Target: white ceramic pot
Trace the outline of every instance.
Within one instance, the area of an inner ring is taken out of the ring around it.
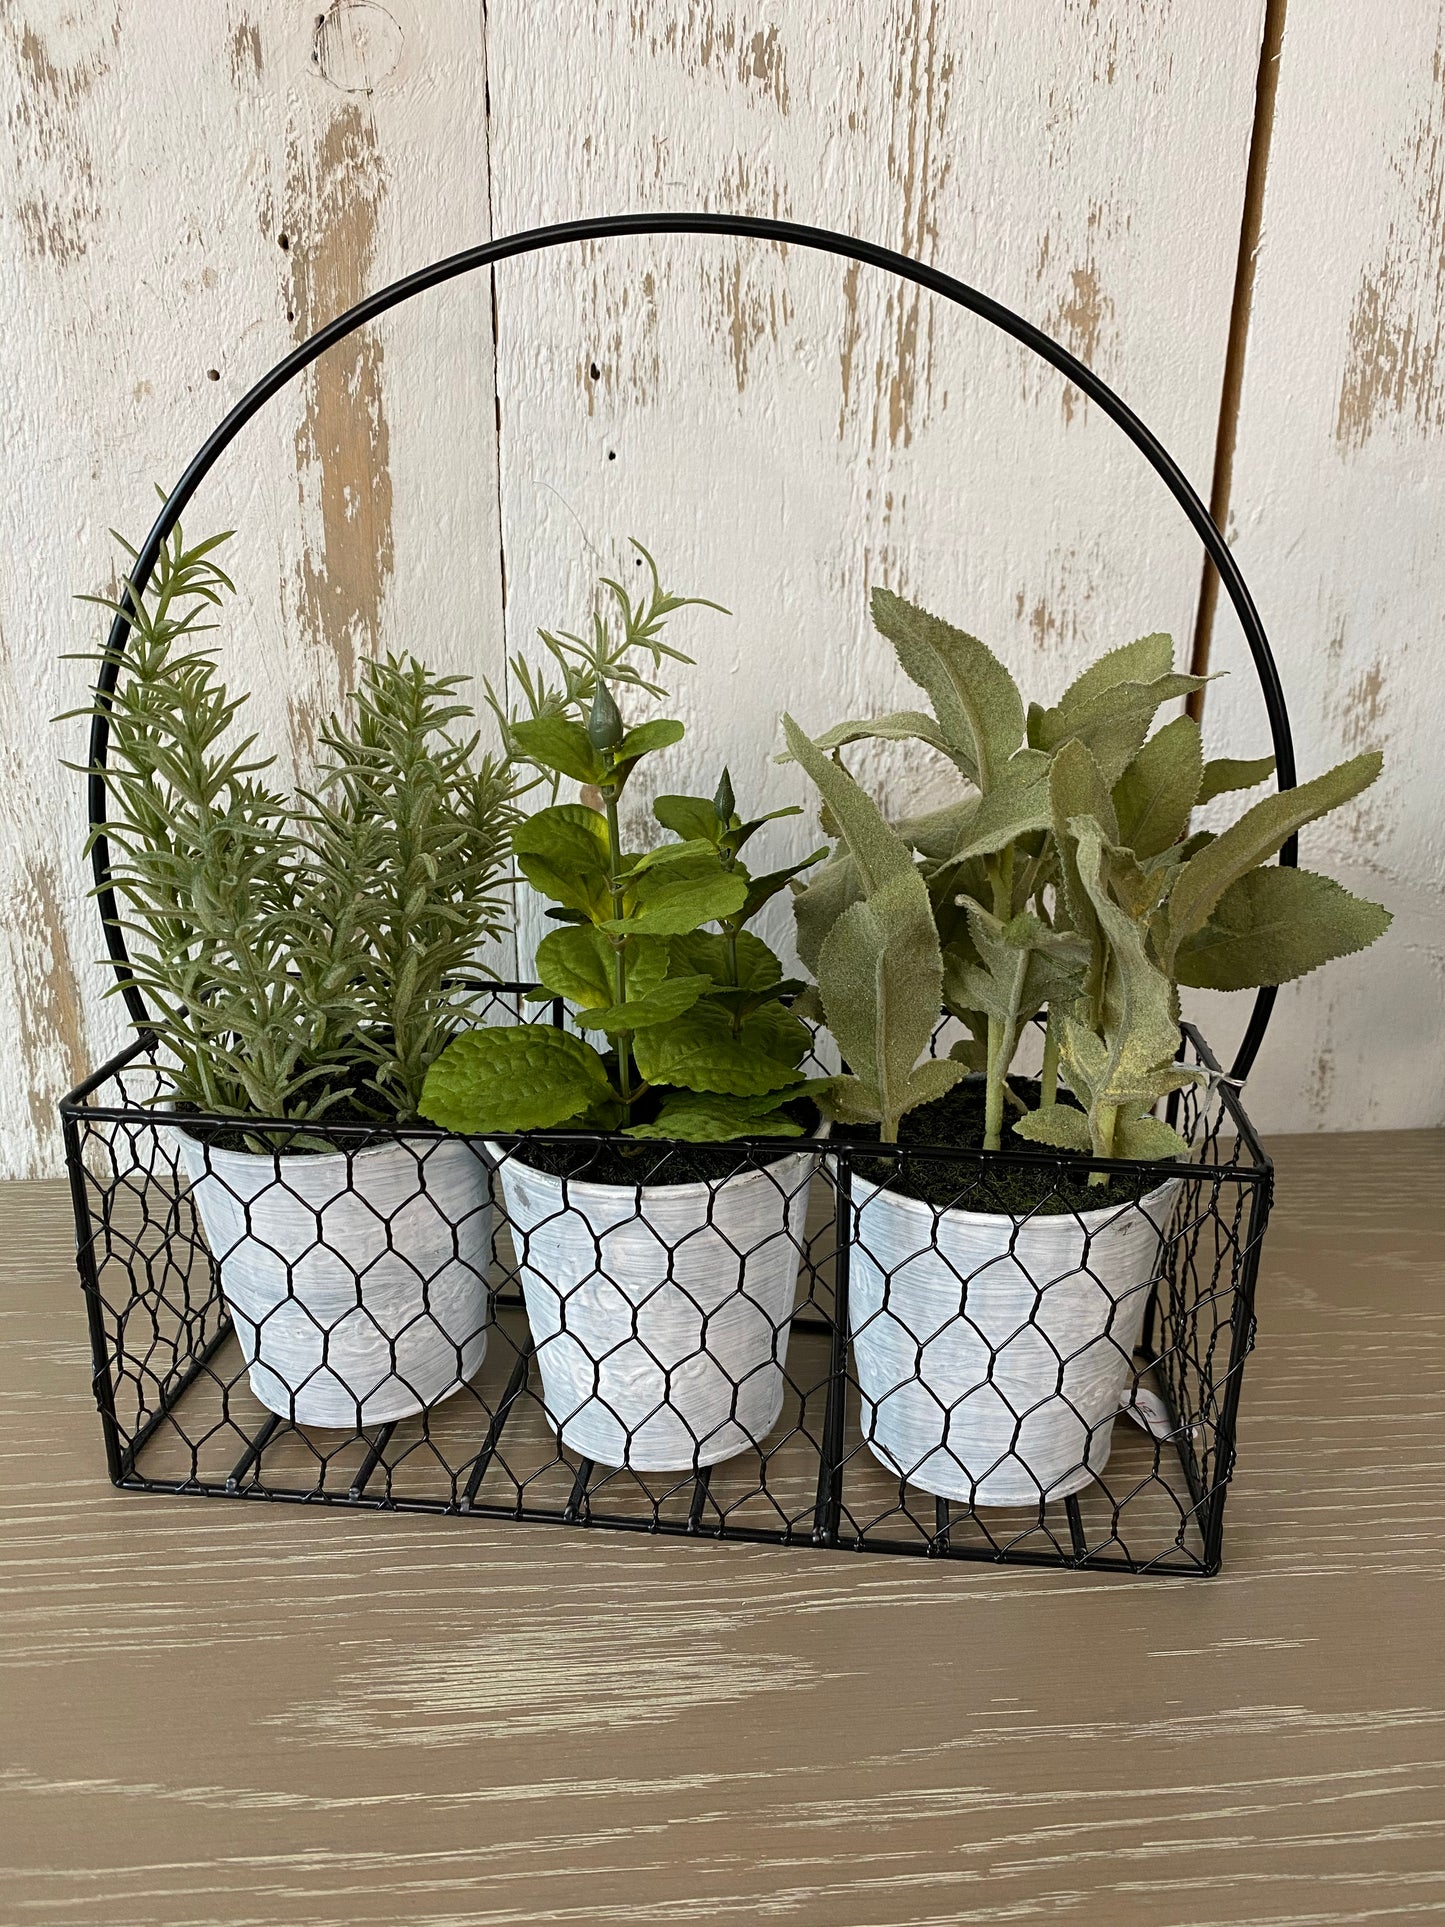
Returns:
[[[1169,1180],[1137,1202],[1077,1214],[1039,1215],[1018,1224],[1011,1216],[942,1209],[885,1188],[867,1189],[854,1177],[860,1194],[850,1268],[849,1319],[865,1439],[879,1463],[927,1492],[976,1506],[1029,1506],[1064,1497],[1086,1486],[1108,1463],[1115,1414],[1132,1376],[1132,1362],[1181,1181]]]
[[[677,1471],[712,1465],[762,1442],[779,1419],[808,1190],[817,1154],[805,1151],[716,1182],[631,1186],[566,1179],[539,1171],[494,1144],[549,1419],[568,1448],[598,1463],[649,1471]]]
[[[261,1155],[208,1147],[182,1130],[176,1138],[257,1399],[302,1427],[349,1428],[392,1422],[418,1413],[456,1392],[477,1372],[485,1355],[491,1211],[487,1166],[466,1143],[441,1140],[389,1141],[348,1153]]]

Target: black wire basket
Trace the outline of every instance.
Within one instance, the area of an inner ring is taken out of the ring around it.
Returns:
[[[1181,1027],[1180,1059],[1200,1076],[1170,1102],[1190,1160],[1156,1164],[814,1137],[647,1145],[636,1176],[619,1177],[617,1138],[564,1131],[470,1140],[427,1127],[322,1123],[288,1156],[295,1122],[247,1120],[272,1149],[247,1149],[232,1118],[167,1112],[167,1066],[132,978],[101,837],[93,858],[107,941],[138,1036],[60,1106],[110,1478],[127,1489],[453,1513],[762,1542],[1104,1569],[1209,1574],[1219,1570],[1243,1366],[1255,1339],[1254,1293],[1273,1175],[1237,1095],[1267,1026],[1274,992],[1262,990],[1228,1076],[1191,1025]],[[955,301],[1022,340],[1098,401],[1144,453],[1196,526],[1239,615],[1265,692],[1282,788],[1294,782],[1288,723],[1271,654],[1249,594],[1212,520],[1172,460],[1118,398],[1067,351],[974,289],[888,250],[784,222],[671,214],[569,224],[493,241],[382,290],[297,349],[237,405],[189,466],[138,556],[136,594],[200,480],[247,420],[317,355],[386,309],[446,279],[537,249],[620,234],[699,232],[783,241],[877,265]],[[112,628],[92,738],[91,823],[106,821],[107,696],[121,670],[129,623]],[[566,1021],[563,1006],[528,1003],[522,984],[492,986],[481,999],[482,1022]],[[1026,1208],[1008,1177],[1032,1174]]]

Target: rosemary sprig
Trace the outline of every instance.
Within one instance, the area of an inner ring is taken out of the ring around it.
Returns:
[[[231,696],[219,674],[204,618],[234,587],[213,557],[225,534],[186,548],[179,527],[165,546],[146,594],[125,583],[133,633],[114,692],[71,715],[109,715],[108,818],[92,835],[109,839],[113,882],[136,981],[174,1058],[171,1095],[179,1105],[219,1114],[317,1120],[343,1105],[357,1115],[412,1120],[426,1070],[477,1000],[480,987],[459,991],[450,980],[502,926],[501,883],[517,785],[507,760],[476,756],[478,735],[452,733],[473,712],[454,696],[462,677],[438,677],[410,656],[365,664],[360,687],[321,730],[328,757],[314,789],[289,800],[263,780],[274,763],[236,724],[248,698]],[[88,597],[114,612],[116,600]]]

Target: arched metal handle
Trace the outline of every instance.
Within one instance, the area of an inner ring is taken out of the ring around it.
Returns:
[[[386,311],[452,279],[510,258],[574,243],[623,236],[692,233],[778,242],[879,268],[971,311],[1051,364],[1110,416],[1158,474],[1200,536],[1240,622],[1263,692],[1281,790],[1295,787],[1296,777],[1288,714],[1275,660],[1247,584],[1209,511],[1170,454],[1118,395],[1077,357],[1008,307],[942,271],[887,248],[832,231],[774,219],[700,212],[623,215],[556,224],[496,239],[442,259],[389,285],[337,316],[273,367],[228,413],[191,459],[140,549],[131,574],[135,594],[143,594],[164,543],[214,462],[251,418],[322,353]],[[98,709],[92,724],[87,802],[92,829],[107,821],[106,764],[109,736],[107,699],[116,684],[131,626],[130,615],[120,612],[112,625],[97,685]],[[101,835],[94,843],[92,861],[106,940],[132,1019],[140,1029],[149,1026],[149,1015],[132,971],[114,893],[107,840]],[[1268,987],[1259,990],[1231,1074],[1243,1079],[1256,1059],[1277,993]],[[1294,838],[1281,850],[1281,864],[1296,863]],[[134,606],[128,591],[121,608]]]

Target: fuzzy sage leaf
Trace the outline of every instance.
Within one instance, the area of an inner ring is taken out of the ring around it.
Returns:
[[[943,963],[928,890],[909,852],[861,788],[785,714],[783,724],[789,748],[814,783],[842,830],[863,896],[840,914],[820,946],[815,973],[828,1022],[851,1069],[828,1099],[838,1115],[876,1118],[885,1141],[896,1141],[901,1116],[944,1092],[963,1074],[963,1065],[947,1062],[920,1065],[936,1026],[942,998]]]

